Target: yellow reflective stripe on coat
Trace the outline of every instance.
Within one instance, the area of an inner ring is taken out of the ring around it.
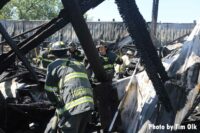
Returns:
[[[56,110],[58,114],[61,114],[68,110],[69,110],[81,104],[86,103],[93,103],[94,104],[93,98],[89,96],[86,96],[82,97],[78,99],[72,101],[66,104],[65,104],[64,108],[60,109],[58,109]]]
[[[76,65],[80,65],[79,66],[84,64],[80,63],[82,62],[74,61],[70,61]]]
[[[113,65],[111,64],[106,65],[102,66],[105,68],[103,69],[113,68]]]
[[[75,78],[79,78],[88,79],[88,77],[86,73],[78,72],[73,72],[65,76],[64,80],[64,84],[65,83],[70,80]],[[61,79],[59,83],[59,84],[60,89],[63,81],[62,80],[64,79]]]
[[[103,57],[103,59],[106,63],[107,62],[109,61],[108,57]]]
[[[45,85],[44,89],[47,91],[51,92],[55,92],[58,91],[58,88],[53,86],[47,86]]]
[[[64,81],[64,83],[74,78],[83,78],[88,79],[88,77],[86,73],[78,72],[73,72],[65,76]]]
[[[54,61],[49,59],[43,58],[42,61],[45,61],[50,63]]]

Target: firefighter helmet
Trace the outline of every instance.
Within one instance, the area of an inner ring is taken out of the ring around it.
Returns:
[[[53,43],[51,46],[50,50],[52,51],[65,50],[66,50],[65,44],[61,41],[56,41],[58,42]]]
[[[77,48],[77,44],[75,42],[71,42],[68,44],[68,48],[72,48],[76,49]]]
[[[57,41],[59,42],[56,42],[52,44],[50,49],[50,53],[58,57],[60,57],[66,55],[67,49],[65,45],[62,41]]]
[[[128,55],[133,55],[133,52],[129,50],[125,53]]]
[[[101,47],[105,47],[106,49],[106,45],[105,41],[101,40],[99,41],[97,41],[96,49],[97,47],[97,49]]]

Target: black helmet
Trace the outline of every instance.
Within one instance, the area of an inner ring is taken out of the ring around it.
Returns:
[[[75,42],[71,42],[68,44],[68,48],[72,48],[76,49],[77,48],[77,44]]]
[[[61,56],[65,55],[67,50],[66,46],[65,45],[62,41],[57,41],[59,42],[56,42],[51,45],[50,52],[56,56],[60,57]]]
[[[97,47],[97,49],[101,47],[106,47],[106,45],[105,41],[101,40],[97,41],[96,49]]]

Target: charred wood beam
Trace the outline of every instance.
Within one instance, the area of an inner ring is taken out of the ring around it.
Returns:
[[[177,41],[178,41],[189,35],[190,35],[190,33],[186,33],[188,34],[185,34],[177,38],[172,41],[168,42],[165,44],[164,43],[164,47],[166,45],[171,45]]]
[[[47,38],[52,35],[56,32],[61,29],[67,24],[69,23],[67,16],[64,15],[63,10],[62,10],[59,16],[63,18],[56,18],[51,21],[52,22],[47,23],[47,27],[46,25],[40,29],[33,35],[29,38],[25,40],[21,43],[20,42],[19,46],[21,50],[23,55],[24,55],[36,47]],[[95,7],[104,1],[105,0],[81,0],[81,1],[80,5],[82,14],[83,14],[89,10],[90,9]],[[12,64],[14,59],[15,59],[15,55],[13,52],[9,52],[9,53],[3,56],[3,58],[2,59],[0,55],[0,63],[1,63],[5,64],[0,68],[0,73],[1,73],[8,67]],[[62,19],[66,17],[66,21],[65,19]]]
[[[12,37],[12,39],[14,39],[24,35],[28,33],[38,29],[45,25],[46,24],[42,24],[42,25],[36,27],[26,31],[22,33]],[[7,43],[5,42],[7,41],[2,41],[1,43],[0,41],[0,45]]]
[[[168,78],[167,74],[158,56],[155,48],[151,40],[150,34],[147,30],[146,23],[139,11],[136,4],[135,0],[116,0],[116,3],[119,9],[119,11],[126,25],[131,36],[135,41],[136,48],[137,48],[140,53],[142,61],[144,62],[144,64],[147,74],[152,82],[153,85],[160,101],[165,108],[168,112],[173,112],[173,109],[168,95],[165,89],[163,82],[165,82]]]
[[[27,71],[20,73],[7,78],[0,80],[0,83],[10,80],[17,77],[22,76],[29,73],[30,72]]]
[[[15,52],[18,57],[23,63],[33,76],[36,81],[37,81],[37,77],[35,72],[32,68],[28,61],[26,59],[20,52],[20,51],[13,40],[11,38],[4,28],[0,22],[0,31],[2,35],[11,47]]]
[[[83,50],[84,50],[88,60],[95,74],[95,75],[99,81],[105,81],[107,80],[105,71],[103,68],[102,64],[101,64],[97,49],[96,49],[91,35],[86,23],[82,14],[81,15],[81,10],[78,4],[78,1],[76,0],[62,0],[62,2],[72,25],[77,35],[81,45],[82,45]],[[111,80],[110,78],[109,80]]]
[[[0,75],[0,80],[4,79],[6,77],[10,74],[9,72],[5,72]]]
[[[158,73],[161,78],[163,82],[167,81],[169,78],[161,61],[153,44],[149,33],[147,29],[147,27],[146,23],[144,19],[140,13],[134,0],[125,0],[124,3],[132,3],[128,5],[127,4],[128,9],[126,9],[126,6],[121,6],[121,8],[118,6],[120,10],[120,13],[121,11],[124,15],[122,15],[122,16],[124,19],[125,20],[125,16],[124,16],[126,13],[127,15],[126,20],[129,20],[129,26],[127,25],[128,21],[126,21],[125,22],[127,26],[133,29],[134,35],[132,36],[134,40],[136,35],[140,35],[141,37],[140,42],[138,41],[140,44],[137,45],[144,45],[144,48],[147,53],[149,57],[153,62],[156,68],[157,73]],[[130,6],[135,6],[134,10],[133,8],[132,10]],[[122,0],[116,0],[116,3],[119,3],[117,2]],[[144,33],[140,32],[143,31]],[[123,9],[123,10],[121,9],[122,7]],[[130,25],[133,24],[132,26]],[[133,19],[130,19],[131,18]]]
[[[26,104],[21,104],[7,103],[8,105],[16,108],[23,109],[21,110],[26,109],[30,110],[34,109],[47,110],[54,109],[54,106],[49,102],[46,101],[42,102],[38,102]]]
[[[144,45],[143,50],[144,48],[149,57],[153,62],[156,68],[156,70],[159,76],[163,82],[167,81],[169,78],[161,61],[154,46],[149,33],[147,29],[147,26],[145,21],[141,14],[140,14],[136,4],[134,0],[133,1],[129,0],[126,0],[123,2],[127,1],[127,3],[132,3],[132,4],[126,6],[134,6],[133,5],[133,2],[136,7],[136,8],[133,9],[129,8],[127,10],[125,5],[122,11],[120,8],[121,12],[124,12],[124,14],[128,14],[126,18],[126,19],[130,21],[129,27],[132,27],[133,29],[134,35],[132,36],[134,40],[136,35],[140,35],[141,36],[140,43],[139,41],[138,45]],[[137,15],[138,14],[140,15],[139,19]],[[117,4],[118,3],[117,1],[119,0],[116,0]],[[131,18],[133,19],[130,19]],[[140,20],[137,20],[138,19]],[[135,25],[132,25],[133,24]],[[142,31],[144,32],[141,32]]]
[[[39,29],[39,31],[37,32],[36,34],[33,35],[32,36],[31,38],[29,38],[23,41],[24,41],[17,45],[20,47],[21,52],[23,55],[27,54],[31,50],[38,46],[41,42],[43,42],[44,40],[53,34],[57,31],[59,30],[66,25],[64,21],[62,21],[63,19],[57,19],[57,18],[54,19],[50,22],[47,24],[48,26],[45,25],[44,27],[41,28],[41,29]],[[2,60],[2,62],[0,61],[0,63],[3,63],[4,65],[0,68],[0,73],[2,73],[8,67],[11,65],[14,61],[15,60],[15,53],[13,53],[13,51],[11,51],[8,53],[9,54],[3,55],[3,59],[0,58]],[[55,22],[56,23],[56,25],[52,22],[57,21]],[[60,22],[60,23],[56,23],[58,21],[58,22]],[[61,23],[60,21],[62,21]],[[37,33],[39,33],[38,35]],[[7,57],[7,58],[6,58]]]
[[[0,5],[0,9],[4,7],[4,5],[5,5],[11,0],[1,0]]]
[[[35,32],[37,33],[35,33],[28,38],[19,43],[18,46],[20,48],[24,45],[32,40],[32,39],[37,38],[37,36],[41,34],[41,33],[47,29],[53,24],[57,21],[59,21],[57,20],[61,18],[58,17],[53,19],[52,20],[43,26],[38,30]],[[3,63],[3,61],[6,61],[8,57],[12,55],[13,54],[14,54],[12,50],[6,54],[0,56],[0,63]],[[13,62],[15,58],[14,57],[13,55],[10,59],[11,60],[7,63],[10,64],[10,62]]]
[[[41,83],[45,83],[46,71],[45,69],[37,68],[39,67],[32,66],[32,69],[33,67],[37,75],[39,83],[40,82]],[[27,70],[23,67],[25,66],[18,65],[19,71],[20,71],[20,75],[18,74],[21,78],[22,79],[27,81],[27,79],[31,79],[31,77],[27,74],[23,74],[23,75],[22,77],[22,73],[26,71]]]
[[[42,41],[44,41],[45,38],[42,37],[45,36],[48,32],[49,31],[45,32],[47,28],[48,29],[50,29],[48,28],[60,19],[59,15],[58,17],[53,19],[42,27],[34,34],[30,37],[19,43],[18,46],[20,48],[29,42],[31,43],[29,44],[31,47],[31,44],[34,48],[38,46]],[[13,51],[12,49],[11,51],[6,54],[1,55],[0,58],[0,64],[4,64],[0,69],[0,74],[7,68],[15,61],[15,57],[16,57],[14,52]],[[32,40],[36,39],[35,38],[37,39],[35,40],[40,39],[39,41],[32,41]],[[42,34],[44,35],[40,37],[39,35],[40,35]],[[29,50],[28,49],[27,46],[25,49]],[[50,36],[49,34],[48,38]],[[39,42],[40,40],[41,42]],[[25,52],[24,54],[26,54]],[[41,40],[42,39],[44,40]],[[22,50],[21,51],[22,53]],[[27,52],[28,54],[28,51]]]

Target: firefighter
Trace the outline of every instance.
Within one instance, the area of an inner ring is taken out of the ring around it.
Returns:
[[[135,64],[132,64],[133,57],[135,56],[133,52],[129,50],[128,50],[125,55],[124,55],[121,57],[123,61],[123,64],[119,65],[118,64],[115,66],[115,70],[118,76],[118,79],[120,79],[124,77],[125,76],[123,75],[128,76],[126,73],[126,71],[130,69],[131,70],[135,68]]]
[[[105,82],[96,87],[94,90],[97,102],[98,109],[101,117],[101,122],[103,130],[106,132],[108,131],[108,128],[111,122],[115,112],[119,103],[116,88],[115,89],[113,85],[112,87],[112,80],[115,72],[114,67],[114,63],[121,64],[123,63],[122,59],[115,54],[110,51],[108,51],[107,47],[104,41],[99,41],[96,47],[99,53],[100,58],[104,69],[107,74],[108,79],[107,82]],[[121,125],[121,120],[119,117],[117,124],[117,125]],[[120,128],[120,126],[116,127],[115,128],[116,131],[121,131],[121,130],[117,128]],[[95,83],[95,80],[94,81]]]
[[[47,68],[47,66],[55,60],[55,56],[51,54],[51,48],[44,48],[43,52],[42,50],[39,57],[40,61],[40,67],[43,68]],[[51,44],[50,43],[50,47],[53,47],[58,45],[65,46],[64,42],[60,41],[56,41],[58,42],[55,42]]]
[[[45,133],[51,133],[57,131],[64,133],[84,133],[86,125],[90,118],[90,113],[94,108],[93,95],[91,86],[87,76],[86,71],[83,65],[79,62],[71,58],[66,58],[67,49],[58,44],[52,46],[51,52],[57,59],[48,66],[45,87],[46,92],[49,99],[52,103],[56,107],[55,116],[51,119],[46,128]]]
[[[80,50],[78,50],[77,45],[75,42],[70,42],[68,48],[69,46],[69,53],[68,53],[70,57],[76,59],[78,61],[83,61],[84,57]]]
[[[118,64],[122,64],[123,62],[123,60],[114,53],[107,50],[107,47],[104,41],[99,41],[96,47],[97,47],[97,49],[99,53],[100,58],[102,62],[104,68],[110,80],[111,79],[112,79],[114,75],[115,72],[114,67],[114,63]]]
[[[47,68],[48,65],[52,62],[53,62],[53,59],[49,58],[49,52],[50,52],[48,48],[44,48],[43,52],[42,50],[39,57],[40,63],[40,67],[43,68]]]

